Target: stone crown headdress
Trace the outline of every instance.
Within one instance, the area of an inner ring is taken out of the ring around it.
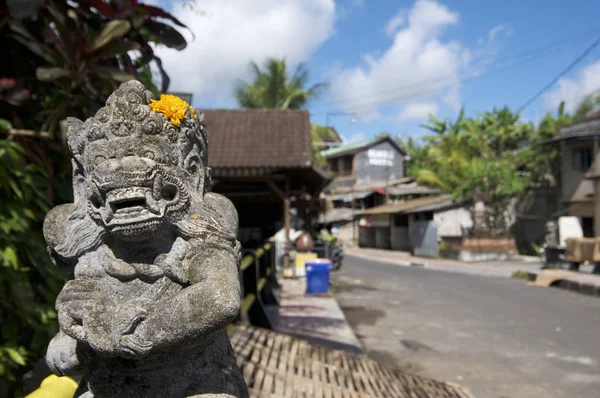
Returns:
[[[198,112],[197,116],[191,108],[185,111],[185,117],[181,122],[180,126],[175,126],[162,114],[152,111],[149,106],[154,95],[138,81],[132,80],[121,85],[108,99],[105,106],[98,110],[96,114],[83,122],[75,118],[69,118],[69,126],[67,134],[67,141],[73,156],[81,162],[81,158],[88,143],[99,140],[119,137],[153,135],[163,135],[173,144],[177,145],[184,154],[193,148],[194,144],[198,145],[202,164],[207,167],[207,136],[203,121],[204,114]]]

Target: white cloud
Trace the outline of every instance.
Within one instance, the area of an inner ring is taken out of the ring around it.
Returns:
[[[420,103],[411,103],[404,107],[401,111],[399,115],[399,119],[404,121],[411,120],[417,120],[417,121],[425,119],[431,114],[435,115],[438,111],[438,105],[434,103],[424,102]]]
[[[390,19],[386,25],[386,33],[390,36],[394,36],[394,35],[399,27],[403,26],[406,22],[407,15],[406,10],[401,10],[391,19]]]
[[[367,137],[365,133],[361,132],[357,132],[359,133],[354,133],[349,136],[342,136],[344,144],[348,144],[353,143],[361,141],[366,140]]]
[[[393,44],[380,55],[368,54],[363,56],[364,65],[336,71],[331,83],[331,91],[333,98],[340,107],[348,111],[358,111],[361,115],[375,112],[381,103],[404,103],[408,101],[429,102],[436,96],[442,96],[441,100],[455,108],[460,105],[459,87],[460,83],[459,74],[472,59],[471,51],[456,41],[444,41],[441,36],[447,28],[458,23],[460,15],[434,0],[417,0],[410,10],[401,11],[388,22],[387,29],[394,32]],[[399,25],[399,17],[403,12],[406,16],[404,25]]]
[[[498,24],[490,29],[488,32],[488,39],[489,41],[493,41],[495,40],[501,35],[505,37],[508,37],[512,35],[512,30],[508,28],[504,25],[502,24]]]
[[[561,78],[558,82],[554,90],[544,95],[545,108],[550,111],[556,111],[563,100],[565,103],[565,110],[568,112],[573,112],[586,95],[600,89],[600,60],[589,64],[580,70],[573,78]]]
[[[291,65],[307,60],[319,46],[332,35],[335,19],[335,5],[333,0],[291,0],[287,1],[273,0],[204,0],[196,6],[195,13],[180,3],[175,4],[171,12],[194,32],[195,40],[189,40],[187,48],[181,52],[161,47],[156,52],[161,57],[164,66],[171,79],[170,90],[194,93],[194,102],[201,101],[208,96],[222,102],[231,100],[235,79],[251,77],[249,63],[254,61],[260,64],[268,57],[284,58]]]

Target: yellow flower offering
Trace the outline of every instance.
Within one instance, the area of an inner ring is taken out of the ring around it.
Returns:
[[[148,105],[152,111],[160,113],[168,119],[175,126],[179,127],[182,119],[185,119],[186,110],[189,108],[191,116],[195,118],[196,115],[193,109],[187,102],[176,96],[169,94],[161,94],[160,100],[151,100],[151,104]]]

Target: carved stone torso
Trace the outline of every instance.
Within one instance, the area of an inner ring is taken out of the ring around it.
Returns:
[[[206,133],[200,117],[183,101],[168,96],[156,102],[138,81],[129,81],[115,91],[95,116],[85,122],[69,119],[68,143],[73,155],[74,204],[55,207],[46,218],[44,232],[51,256],[57,265],[74,264],[74,278],[67,282],[56,301],[60,330],[48,347],[47,362],[55,374],[84,375],[77,396],[96,397],[182,397],[193,396],[247,397],[247,390],[230,345],[224,325],[236,319],[240,305],[240,287],[238,273],[241,247],[237,241],[237,214],[231,202],[217,194],[206,192],[209,185]]]

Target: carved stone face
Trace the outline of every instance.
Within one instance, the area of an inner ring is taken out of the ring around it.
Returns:
[[[75,203],[108,232],[124,240],[136,240],[151,239],[155,233],[163,231],[170,225],[178,222],[191,203],[201,201],[207,179],[206,134],[200,117],[188,113],[179,126],[174,126],[162,115],[152,111],[148,106],[151,96],[139,82],[132,81],[124,84],[109,97],[106,106],[85,122],[69,120],[68,142],[74,158],[74,185]]]
[[[88,180],[86,184],[86,195],[90,205],[90,215],[98,222],[102,223],[109,231],[122,237],[132,239],[139,235],[157,232],[169,221],[179,216],[180,211],[189,205],[189,196],[180,171],[173,163],[178,161],[173,158],[169,142],[162,137],[143,136],[117,138],[92,142],[85,151],[85,166],[88,171]]]

